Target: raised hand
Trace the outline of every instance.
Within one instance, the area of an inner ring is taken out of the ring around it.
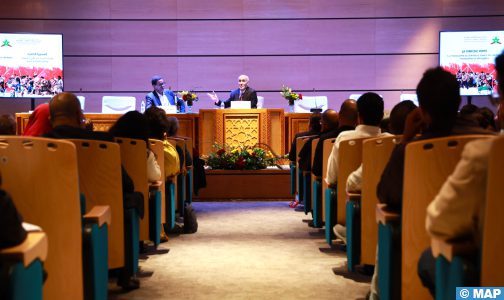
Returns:
[[[207,94],[216,104],[219,100],[219,99],[216,93],[214,91],[211,93],[207,93]]]

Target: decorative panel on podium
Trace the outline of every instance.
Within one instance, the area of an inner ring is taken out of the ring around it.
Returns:
[[[232,147],[241,146],[253,146],[260,142],[269,145],[276,154],[284,154],[284,113],[282,109],[228,109],[224,110],[214,109],[209,110],[200,110],[200,154],[207,154],[212,151],[212,146],[214,143],[221,144],[226,144]]]

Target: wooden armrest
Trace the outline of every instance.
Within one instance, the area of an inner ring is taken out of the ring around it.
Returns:
[[[398,221],[400,220],[400,214],[396,212],[388,211],[387,209],[387,205],[385,204],[377,204],[376,211],[376,219],[377,223],[381,223],[385,225],[385,224]]]
[[[444,240],[437,238],[431,237],[431,246],[432,252],[434,257],[437,257],[441,255],[447,259],[448,261],[452,261],[453,257],[459,255],[465,255],[474,253],[477,251],[477,247],[473,240],[450,241]]]
[[[347,201],[360,201],[361,199],[361,195],[360,193],[348,192],[347,193]]]
[[[111,213],[110,206],[106,205],[102,206],[94,206],[89,212],[84,215],[84,221],[86,224],[91,223],[96,223],[99,225],[97,226],[102,226],[104,223],[111,224]]]
[[[160,190],[162,185],[162,181],[157,181],[155,182],[149,182],[149,191],[155,191]]]
[[[18,261],[22,261],[24,266],[27,267],[37,258],[44,262],[47,257],[48,247],[48,242],[47,235],[43,232],[29,232],[26,239],[19,245],[1,250],[0,251],[0,256],[9,260]]]

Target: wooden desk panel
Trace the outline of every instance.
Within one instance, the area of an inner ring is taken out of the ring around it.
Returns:
[[[213,150],[211,146],[215,143],[222,145],[226,144],[233,147],[242,145],[249,146],[253,146],[258,143],[263,143],[269,145],[274,152],[278,154],[282,154],[284,150],[284,113],[282,109],[228,109],[224,110],[214,109],[202,109],[200,112],[200,118],[201,128],[199,137],[200,141],[200,153],[204,155],[209,153]]]
[[[311,113],[285,113],[285,121],[286,135],[284,143],[285,154],[290,151],[290,147],[295,135],[300,132],[308,131],[309,120]]]
[[[169,114],[166,116],[171,116],[176,117],[179,121],[179,128],[178,135],[188,137],[195,141],[197,148],[198,125],[199,114]],[[110,114],[92,113],[84,114],[87,119],[91,119],[93,122],[95,131],[108,131],[110,127],[114,124],[119,117],[123,115],[119,114]],[[27,123],[30,113],[16,113],[17,132],[18,136],[22,134]]]

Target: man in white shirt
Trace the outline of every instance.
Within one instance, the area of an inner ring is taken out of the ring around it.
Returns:
[[[381,130],[379,126],[384,114],[384,103],[382,98],[376,93],[368,92],[359,97],[357,101],[358,121],[359,125],[353,130],[342,132],[337,138],[335,142],[331,153],[328,160],[328,165],[326,177],[326,181],[330,186],[334,186],[337,182],[339,161],[338,160],[339,144],[343,141],[352,139],[382,136]],[[334,233],[346,244],[346,228],[340,224],[336,224],[333,229]],[[360,166],[353,174],[352,172],[355,181],[361,181],[362,171]],[[346,181],[340,184],[346,185]]]
[[[159,76],[155,76],[150,80],[154,90],[146,95],[145,99],[146,103],[146,109],[152,106],[160,106],[164,107],[177,106],[181,109],[173,109],[181,112],[185,112],[185,105],[184,101],[180,99],[170,90],[164,88],[165,84],[164,79]]]
[[[382,98],[376,93],[369,92],[364,94],[357,100],[358,120],[359,125],[353,130],[342,132],[337,138],[335,142],[331,153],[328,159],[328,166],[325,180],[328,184],[333,186],[337,183],[338,171],[338,166],[339,164],[338,159],[339,145],[341,141],[360,138],[371,137],[376,137],[381,135],[381,130],[379,126],[384,114],[384,103]]]

